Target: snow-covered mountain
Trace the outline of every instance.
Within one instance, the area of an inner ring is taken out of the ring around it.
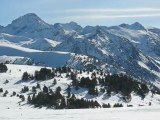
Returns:
[[[4,27],[0,25],[0,32]]]
[[[36,14],[30,13],[28,14],[27,14],[18,18],[15,20],[10,24],[6,26],[3,30],[3,32],[16,35],[25,36],[35,38],[35,37],[37,38],[46,37],[50,37],[52,36],[52,32],[51,25],[48,24],[39,18]]]
[[[10,24],[5,27],[0,27],[0,41],[1,43],[18,45],[19,46],[38,50],[49,51],[59,51],[68,52],[85,55],[91,57],[89,58],[94,58],[98,59],[97,64],[93,64],[98,68],[100,68],[110,73],[118,73],[123,72],[127,74],[143,80],[160,80],[160,29],[156,28],[148,28],[144,26],[137,22],[130,25],[126,24],[120,24],[122,25],[108,27],[104,26],[90,26],[82,27],[76,23],[72,22],[64,24],[58,23],[51,25],[45,22],[36,15],[32,13],[30,13],[16,19]],[[11,56],[18,55],[13,53],[9,53],[11,54],[5,53],[0,55],[7,55]],[[29,55],[24,57],[30,57]]]
[[[117,72],[123,71],[127,73],[127,74],[134,75],[135,77],[139,76],[140,78],[153,80],[158,75],[153,72],[154,71],[159,72],[159,64],[155,59],[159,60],[159,39],[154,37],[154,33],[147,33],[146,31],[144,35],[144,31],[130,30],[119,27],[119,26],[107,28],[103,27],[96,26],[90,32],[85,34],[80,37],[74,38],[74,37],[63,42],[55,47],[55,50],[65,51],[78,53],[88,55],[97,58],[103,62],[102,64],[108,63],[106,64],[109,64],[105,66],[103,65],[104,68],[108,68],[108,71],[111,72],[110,67],[111,66],[115,66],[113,67],[112,67],[112,71]],[[144,63],[143,67],[140,63]],[[148,68],[144,67],[144,64]]]

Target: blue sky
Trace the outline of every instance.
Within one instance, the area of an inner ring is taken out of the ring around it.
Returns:
[[[48,23],[53,24],[58,22],[63,23],[74,21],[83,26],[90,25],[103,25],[107,26],[116,25],[123,23],[127,23],[130,24],[138,21],[142,24],[146,26],[160,27],[160,0],[0,0],[0,25],[6,26],[7,24],[11,23],[12,20],[27,13],[35,13]]]

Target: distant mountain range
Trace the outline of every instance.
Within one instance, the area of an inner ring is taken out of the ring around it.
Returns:
[[[130,25],[128,24],[123,24],[116,26],[106,27],[108,26],[90,26],[82,27],[75,22],[65,23],[66,24],[57,23],[53,25],[48,24],[40,18],[34,13],[30,13],[16,19],[10,24],[5,27],[0,26],[0,55],[15,56],[27,57],[33,59],[42,59],[38,61],[46,62],[47,66],[54,66],[56,61],[64,58],[62,57],[53,61],[54,63],[47,64],[47,61],[44,59],[45,55],[38,55],[42,57],[33,57],[40,53],[40,52],[35,52],[33,56],[28,54],[20,54],[18,51],[24,51],[21,49],[17,49],[18,47],[31,50],[35,49],[42,52],[46,54],[50,53],[48,57],[45,59],[56,58],[53,53],[58,53],[64,52],[67,54],[73,54],[63,62],[58,64],[59,66],[66,65],[82,69],[86,67],[84,66],[91,65],[99,69],[103,69],[105,71],[109,73],[125,73],[134,77],[138,79],[145,80],[160,80],[160,29],[156,28],[149,28],[144,26],[137,22]],[[11,52],[6,52],[8,48]],[[13,47],[10,46],[15,46],[13,51]],[[15,52],[15,48],[18,50]],[[62,51],[60,52],[54,52],[56,51]]]

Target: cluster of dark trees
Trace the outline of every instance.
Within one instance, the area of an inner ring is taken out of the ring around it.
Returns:
[[[62,106],[65,106],[64,102],[64,98],[61,94],[61,92],[60,94],[61,88],[59,87],[57,87],[55,92],[54,92],[46,86],[44,84],[42,91],[37,94],[36,96],[35,92],[32,97],[29,94],[27,101],[30,104],[32,104],[36,106],[37,107],[48,106],[46,107],[58,109],[63,108],[65,108]],[[39,90],[41,87],[38,83],[36,87],[34,87],[35,91],[38,87]],[[33,86],[32,89],[33,91]]]
[[[96,72],[92,73],[92,77],[91,78],[87,77],[86,78],[82,77],[78,83],[77,85],[80,87],[88,88],[89,94],[94,95],[98,95],[99,92],[96,86],[99,85],[103,88],[100,89],[101,92],[107,92],[107,93],[110,97],[111,92],[120,93],[124,96],[130,97],[131,92],[135,92],[136,93],[142,97],[143,100],[145,96],[149,91],[149,89],[146,83],[140,82],[132,78],[122,74],[118,75],[119,74],[109,75],[105,75],[104,77],[100,78],[96,78]]]
[[[99,108],[102,106],[96,101],[91,100],[91,101],[83,99],[84,98],[78,99],[74,96],[74,93],[71,98],[67,99],[67,108],[71,109],[75,109],[80,108],[78,109],[85,108]]]
[[[89,79],[91,78],[87,77],[87,78],[82,77],[79,82],[78,85],[78,86],[86,88],[88,88],[88,92],[90,95],[94,95],[98,96],[98,89],[96,88],[97,82],[96,78]]]
[[[25,93],[29,91],[29,87],[28,86],[24,86],[21,91],[23,93]]]
[[[94,71],[91,76],[91,78],[87,77],[83,77],[79,80],[77,80],[76,74],[72,73],[71,76],[72,81],[73,79],[72,85],[78,87],[88,88],[88,93],[91,95],[95,95],[97,96],[99,92],[96,86],[99,85],[102,87],[100,91],[103,92],[107,92],[108,95],[112,94],[110,93],[113,92],[118,93],[122,93],[122,95],[127,96],[129,97],[131,92],[133,91],[135,92],[143,98],[145,97],[145,96],[149,91],[149,90],[146,84],[132,79],[132,78],[125,75],[116,75],[118,74],[112,75],[104,75],[103,77],[99,78],[96,77],[96,73]],[[98,74],[103,75],[103,73],[101,72]]]
[[[159,94],[160,96],[160,88],[156,87],[155,85],[151,84],[151,89],[152,95],[157,94]]]
[[[107,104],[103,104],[102,107],[105,108],[110,108],[111,106],[109,103]],[[123,105],[118,103],[116,103],[112,106],[115,107],[123,107]]]
[[[105,108],[110,108],[111,106],[109,103],[107,104],[103,104],[102,107]]]
[[[45,80],[54,78],[57,74],[57,73],[61,74],[62,73],[66,73],[71,72],[71,69],[68,67],[59,67],[57,68],[50,69],[46,68],[41,68],[40,71],[35,71],[34,75],[30,75],[29,73],[25,72],[24,72],[22,76],[22,80],[33,80],[34,79],[39,81],[40,80]]]
[[[60,92],[54,92],[45,86],[43,88],[43,92],[38,93],[38,95],[33,95],[32,99],[29,95],[29,103],[40,106],[48,106],[53,107],[58,109],[63,108],[85,108],[94,107],[98,106],[95,101],[87,101],[83,99],[78,99],[74,98],[74,96],[71,97],[71,88],[74,87],[77,91],[80,87],[87,88],[88,90],[88,94],[96,96],[98,96],[99,92],[106,92],[109,97],[113,91],[115,93],[120,93],[124,96],[123,99],[127,101],[132,98],[131,97],[131,92],[135,92],[136,93],[144,99],[146,94],[150,91],[146,83],[135,80],[133,78],[126,75],[121,74],[107,75],[100,70],[101,71],[93,72],[92,70],[91,78],[87,77],[83,77],[79,78],[77,76],[78,74],[82,74],[83,71],[74,71],[72,70],[68,67],[61,67],[57,68],[53,68],[51,69],[45,68],[41,68],[40,71],[35,71],[35,72],[34,76],[30,75],[26,72],[22,75],[22,80],[30,80],[28,79],[42,80],[51,79],[59,75],[61,76],[62,73],[66,73],[66,77],[68,77],[72,79],[72,84],[68,86],[67,91],[68,92],[67,103],[64,97],[60,93]],[[35,87],[31,89],[35,94],[38,87]],[[105,104],[102,106],[107,108],[111,106],[107,104],[105,106]],[[116,104],[115,107],[122,107],[122,105]],[[56,84],[57,82],[58,81],[54,80],[53,84]],[[60,87],[56,89],[60,91]],[[100,89],[97,88],[97,86],[100,86]],[[157,89],[152,92],[158,91]],[[89,75],[89,71],[86,71]],[[39,86],[40,89],[40,84]]]
[[[34,78],[34,76],[29,74],[26,72],[24,72],[22,76],[22,80],[26,81],[29,80],[33,80]]]
[[[24,95],[19,95],[19,94],[17,94],[15,91],[13,91],[12,95],[10,95],[10,97],[16,96],[19,97],[21,99],[21,101],[25,101],[25,98]],[[3,88],[0,88],[0,93],[3,93],[3,97],[6,97],[8,93],[9,93],[8,90],[6,90],[4,91]],[[26,86],[24,88],[25,88]],[[4,93],[3,92],[4,92]]]
[[[0,73],[3,73],[7,71],[8,69],[6,65],[2,63],[0,63]]]
[[[34,76],[29,74],[30,73],[24,72],[22,76],[22,80],[26,80],[24,81],[31,80],[35,80],[33,79],[38,80],[44,80],[54,78],[54,71],[53,73],[51,69],[43,68],[41,68],[40,71],[35,71],[35,72]]]
[[[0,88],[0,93],[3,93],[3,98],[4,97],[6,97],[8,93],[7,89],[4,93],[2,92],[4,91],[3,88]]]
[[[34,107],[38,107],[47,106],[48,108],[63,109],[71,109],[86,108],[90,108],[101,107],[99,103],[96,101],[89,101],[82,99],[77,99],[74,94],[69,98],[64,97],[60,92],[61,90],[60,86],[59,88],[58,86],[55,92],[54,92],[50,89],[45,86],[43,87],[43,91],[38,93],[37,95],[35,94],[34,93],[32,97],[29,95],[27,100],[29,104],[32,104],[36,106]]]
[[[97,80],[95,76],[97,75],[94,73],[93,74],[91,79],[88,77],[85,78],[85,77],[80,78],[80,80],[78,80],[77,75],[77,73],[71,72],[70,77],[72,80],[72,86],[75,86],[75,88],[77,91],[79,87],[88,88],[88,92],[91,96],[92,95],[98,96],[98,89],[96,88],[97,82]],[[80,74],[82,74],[82,71],[80,71]],[[88,73],[89,75],[89,70]]]
[[[105,78],[100,80],[99,84],[100,83],[103,87],[104,85],[108,94],[110,94],[112,91],[116,93],[120,93],[124,96],[130,96],[131,92],[134,92],[141,96],[143,99],[145,96],[149,91],[149,89],[147,85],[146,84],[133,79],[133,78],[120,74],[122,75],[113,74],[115,75],[109,75],[105,76]]]
[[[51,69],[56,73],[59,72],[60,74],[63,73],[67,73],[71,72],[71,68],[69,67],[64,66],[62,67],[55,68]]]
[[[34,76],[35,80],[45,80],[50,79],[54,77],[54,73],[50,70],[52,69],[42,68],[41,67],[40,71],[35,71],[35,72]]]
[[[3,92],[3,88],[0,88],[0,93]]]
[[[123,107],[123,105],[118,103],[117,103],[112,106],[114,107]]]

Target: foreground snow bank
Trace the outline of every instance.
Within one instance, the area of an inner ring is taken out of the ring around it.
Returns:
[[[160,114],[160,107],[138,107],[126,108],[118,108],[98,109],[74,109],[56,110],[41,108],[42,109],[33,108],[29,107],[31,106],[21,106],[17,107],[18,105],[13,104],[13,106],[9,107],[7,107],[8,104],[12,105],[12,101],[11,101],[8,99],[0,97],[0,103],[3,101],[3,104],[0,104],[1,108],[0,111],[0,120],[159,120]],[[1,99],[5,99],[5,103],[4,100]]]

